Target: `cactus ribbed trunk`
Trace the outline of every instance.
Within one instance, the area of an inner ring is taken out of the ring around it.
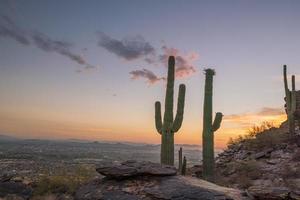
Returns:
[[[178,152],[178,171],[181,172],[182,170],[182,165],[183,161],[182,158],[183,160],[182,155],[182,148],[181,146]]]
[[[181,84],[179,87],[178,101],[177,106],[177,112],[174,120],[173,117],[173,106],[174,90],[175,68],[175,60],[174,56],[170,56],[168,62],[168,71],[167,84],[165,102],[165,111],[164,116],[162,122],[161,111],[161,106],[160,102],[155,102],[155,122],[157,131],[161,134],[161,164],[174,165],[174,135],[180,128],[182,124],[184,111],[185,93],[185,85]]]
[[[161,138],[161,163],[169,165],[174,165],[174,133],[169,133],[163,132]]]
[[[222,120],[223,114],[219,112],[215,114],[215,118],[213,123],[212,117],[213,105],[212,106],[213,94],[213,77],[215,74],[214,70],[210,69],[206,69],[205,72],[206,77],[205,80],[205,93],[204,97],[203,118],[203,127],[202,138],[202,142],[203,172],[203,178],[206,180],[213,182],[214,180],[214,132],[219,129]]]
[[[213,179],[214,161],[214,135],[212,131],[212,107],[213,85],[213,74],[207,73],[206,72],[205,89],[204,103],[203,114],[203,132],[202,136],[203,154],[203,165],[204,179],[209,180]]]
[[[182,176],[186,175],[186,171],[187,161],[185,156],[184,155],[183,162],[181,171],[181,175],[184,175]]]
[[[292,90],[289,90],[288,86],[287,77],[287,67],[285,64],[283,67],[284,89],[285,87],[285,103],[286,101],[285,107],[287,115],[288,122],[289,128],[289,132],[292,138],[294,136],[295,132],[295,122],[296,104],[296,96],[295,81],[295,77],[296,76],[292,75]]]

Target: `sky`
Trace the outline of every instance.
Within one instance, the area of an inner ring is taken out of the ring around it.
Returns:
[[[270,0],[257,1],[235,0],[222,1],[212,0],[166,0],[162,1],[130,0],[121,1],[113,0],[53,0],[49,1],[29,0],[0,0],[0,134],[24,138],[57,139],[66,139],[70,138],[107,141],[124,141],[150,143],[160,143],[160,135],[156,132],[154,120],[154,102],[161,101],[164,105],[167,58],[171,55],[176,57],[175,106],[178,93],[178,87],[182,82],[187,86],[184,119],[181,129],[175,135],[175,143],[201,144],[204,86],[205,77],[202,71],[206,68],[216,69],[214,80],[214,112],[223,112],[224,118],[221,127],[215,134],[216,147],[224,147],[230,137],[245,134],[250,127],[265,121],[272,121],[276,125],[285,120],[283,105],[284,90],[282,76],[282,66],[287,63],[289,75],[296,74],[296,88],[300,79],[300,21],[300,2],[288,0],[284,1]]]

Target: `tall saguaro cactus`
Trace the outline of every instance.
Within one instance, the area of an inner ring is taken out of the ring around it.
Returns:
[[[165,111],[163,121],[161,115],[161,105],[159,101],[155,102],[155,120],[157,132],[161,134],[161,164],[174,165],[174,133],[178,131],[182,124],[184,111],[185,93],[186,88],[184,84],[180,84],[179,89],[178,99],[177,106],[177,111],[175,119],[173,121],[173,106],[174,88],[175,66],[175,60],[174,56],[170,56],[168,62],[168,71],[167,84],[165,100]]]
[[[202,149],[203,159],[203,177],[205,180],[212,181],[214,180],[214,132],[218,130],[221,124],[222,119],[223,115],[221,112],[217,112],[215,116],[214,122],[212,124],[212,112],[213,108],[212,104],[213,88],[213,76],[215,75],[215,71],[212,69],[206,69],[205,72],[205,92],[204,101],[203,122],[202,145],[203,151]]]
[[[287,67],[285,64],[283,67],[284,89],[285,87],[285,98],[286,104],[285,106],[287,114],[289,129],[290,134],[293,135],[295,134],[295,115],[294,117],[296,110],[296,100],[295,81],[295,77],[296,76],[292,75],[292,90],[289,90],[288,86],[287,77]]]

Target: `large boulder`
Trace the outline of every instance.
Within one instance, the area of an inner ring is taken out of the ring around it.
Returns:
[[[296,194],[293,193],[289,188],[283,187],[275,187],[259,185],[260,186],[252,186],[248,188],[249,195],[253,197],[252,198],[256,199],[265,200],[278,200],[295,199],[299,199],[297,198],[293,198]]]
[[[17,199],[28,199],[32,194],[32,189],[28,186],[20,182],[6,181],[4,182],[0,182],[0,199],[3,198],[13,195],[17,197],[19,198]]]
[[[108,165],[101,166],[97,168],[96,169],[97,172],[109,178],[121,179],[129,177],[140,176],[171,176],[176,175],[177,171],[175,167],[166,165],[162,165],[155,163],[145,161],[141,162],[137,162],[137,161],[132,160],[130,161],[126,161],[120,164]]]
[[[147,162],[128,161],[120,164],[113,164],[109,166],[102,166],[97,168],[98,172],[107,177],[96,179],[78,189],[75,195],[75,200],[110,200],[114,199],[123,200],[170,200],[174,199],[179,200],[214,200],[247,199],[246,197],[243,197],[242,192],[234,189],[221,187],[211,183],[195,178],[176,175],[176,169],[173,167]]]

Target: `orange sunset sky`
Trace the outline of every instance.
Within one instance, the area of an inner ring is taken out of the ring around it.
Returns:
[[[249,128],[264,121],[269,121],[277,125],[286,119],[283,100],[284,94],[282,68],[283,64],[288,64],[288,75],[295,74],[297,86],[300,79],[300,25],[300,1],[205,1],[199,0],[179,1],[175,0],[155,1],[141,1],[137,0],[121,1],[114,0],[106,1],[45,1],[31,0],[25,1],[4,0],[0,2],[0,134],[24,138],[57,139],[78,139],[106,141],[121,141],[151,143],[160,143],[160,135],[155,131],[154,114],[154,102],[160,100],[164,105],[167,56],[176,56],[176,77],[174,93],[175,105],[177,97],[179,84],[184,83],[187,89],[183,125],[175,137],[175,143],[201,144],[204,85],[204,69],[209,67],[215,69],[213,103],[215,112],[223,112],[224,118],[221,127],[216,133],[215,142],[217,147],[224,147],[230,138],[246,133]]]

